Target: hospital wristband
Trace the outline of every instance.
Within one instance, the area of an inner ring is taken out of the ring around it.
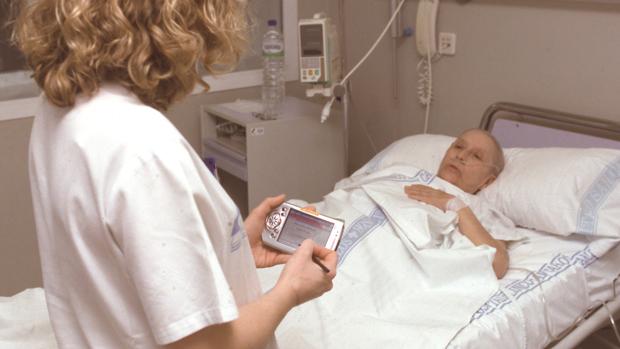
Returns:
[[[446,211],[450,211],[457,212],[464,208],[468,207],[469,206],[462,201],[462,200],[457,197],[453,197],[453,198],[449,200],[446,204],[445,209]]]

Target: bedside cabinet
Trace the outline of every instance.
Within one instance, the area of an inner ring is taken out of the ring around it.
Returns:
[[[316,202],[332,190],[335,183],[346,175],[344,148],[343,122],[341,113],[334,111],[326,123],[319,123],[322,106],[294,97],[286,97],[281,115],[274,120],[262,120],[254,115],[262,109],[259,101],[241,101],[203,106],[201,112],[201,138],[203,159],[214,158],[222,185],[237,204],[244,216],[266,197],[285,193],[288,199],[300,199],[310,202]]]

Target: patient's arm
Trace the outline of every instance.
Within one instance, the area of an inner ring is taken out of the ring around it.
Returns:
[[[493,262],[493,268],[497,278],[502,278],[505,274],[508,268],[509,260],[505,242],[493,238],[480,222],[472,210],[468,206],[458,210],[459,220],[459,230],[477,246],[483,244],[494,247],[496,252]],[[447,202],[455,196],[444,192],[424,185],[411,185],[405,187],[405,193],[411,198],[434,206],[445,211]]]
[[[465,207],[456,212],[459,216],[459,223],[458,223],[460,231],[466,236],[477,246],[483,244],[494,247],[497,250],[493,261],[493,269],[498,279],[503,277],[506,273],[509,265],[509,260],[505,242],[492,237],[482,225],[469,207]]]

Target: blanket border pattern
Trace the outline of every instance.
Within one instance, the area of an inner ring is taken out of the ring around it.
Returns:
[[[596,234],[598,225],[599,211],[620,181],[620,157],[617,157],[612,163],[607,165],[590,186],[582,199],[578,214],[577,225],[577,232],[591,235]]]
[[[350,225],[339,244],[337,249],[338,259],[338,265],[341,265],[352,250],[356,246],[373,231],[387,222],[387,218],[383,212],[379,207],[375,207],[368,216],[365,215],[358,218]]]
[[[473,314],[470,323],[505,307],[513,302],[513,299],[517,299],[539,287],[538,282],[532,271],[523,278],[512,282],[496,292],[480,309]],[[549,261],[541,266],[536,273],[536,275],[542,284],[553,279],[562,273],[568,270],[572,267],[577,267],[586,268],[599,259],[590,249],[590,245],[588,245],[581,250],[569,256],[562,254],[558,254]]]

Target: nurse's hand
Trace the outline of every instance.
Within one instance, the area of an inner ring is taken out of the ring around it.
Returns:
[[[261,234],[264,228],[266,218],[268,214],[284,202],[285,194],[274,197],[269,197],[264,200],[255,208],[249,214],[244,223],[251,247],[255,262],[256,268],[261,268],[270,267],[274,265],[286,263],[291,257],[291,255],[281,252],[264,245],[261,238]]]
[[[318,245],[308,238],[298,248],[286,264],[274,288],[289,296],[291,306],[295,306],[320,296],[324,293],[332,289],[333,285],[332,280],[336,276],[337,260],[337,252]],[[323,265],[330,270],[326,272],[312,260],[316,257]]]
[[[447,202],[454,197],[454,196],[447,193],[443,191],[427,186],[414,184],[415,185],[404,186],[404,192],[409,198],[417,200],[436,207],[440,209],[445,211]]]

